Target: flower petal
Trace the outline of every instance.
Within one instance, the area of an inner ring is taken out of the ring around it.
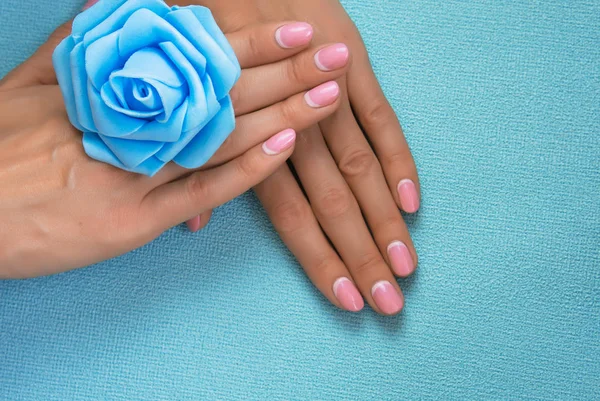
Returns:
[[[167,41],[174,43],[200,76],[205,74],[206,66],[206,59],[192,44],[192,43],[165,20],[150,10],[140,9],[132,14],[123,27],[119,39],[119,52],[121,56],[127,58],[140,49],[158,45],[159,43]]]
[[[206,74],[202,79],[202,88],[205,96],[201,98],[206,102],[200,105],[190,102],[190,105],[188,113],[183,129],[185,131],[193,130],[198,131],[208,122],[208,119],[213,118],[217,113],[221,107],[221,106],[215,95],[211,78]],[[196,116],[198,110],[202,110],[202,107],[206,107],[206,118],[203,114]]]
[[[86,48],[85,55],[85,65],[88,76],[95,89],[99,91],[102,86],[108,80],[111,73],[116,70],[121,68],[124,64],[126,59],[119,55],[118,43],[120,31],[116,31],[96,41]]]
[[[90,132],[85,132],[83,136],[83,144],[86,154],[94,159],[114,166],[123,170],[152,176],[162,168],[166,163],[161,161],[154,156],[150,157],[140,164],[131,168],[126,167],[112,152],[104,142],[100,138],[98,134]]]
[[[161,141],[166,143],[165,147],[169,146],[169,143],[178,141],[181,137],[183,124],[188,110],[188,102],[184,101],[182,105],[174,111],[170,119],[164,123],[155,120],[147,123],[137,131],[122,137],[123,139],[140,140]]]
[[[107,2],[105,1],[102,7],[92,7],[85,10],[76,17],[73,22],[71,35],[76,43],[80,42],[85,34],[106,19],[128,0],[116,0],[112,2]]]
[[[189,92],[188,100],[189,104],[184,130],[188,129],[185,127],[192,127],[199,126],[204,123],[216,113],[216,110],[212,110],[214,105],[207,102],[207,98],[205,94],[202,81],[192,65],[181,51],[172,42],[163,42],[158,45],[178,68],[182,75],[187,81]]]
[[[145,120],[127,116],[112,109],[105,104],[101,97],[101,94],[95,89],[91,83],[88,83],[88,94],[90,101],[90,105],[93,118],[97,131],[103,135],[117,138],[126,136],[138,130],[147,123]]]
[[[62,94],[68,116],[71,123],[74,127],[81,131],[85,131],[78,120],[77,110],[75,104],[75,94],[73,84],[70,62],[70,53],[73,49],[75,45],[73,38],[69,36],[62,41],[56,48],[52,57],[54,69],[56,73],[57,78]]]
[[[126,116],[132,117],[138,119],[146,119],[155,117],[163,113],[161,104],[156,110],[146,110],[132,109],[128,107],[124,107],[120,101],[119,96],[115,93],[112,85],[107,82],[101,89],[100,93],[102,101],[111,109]],[[160,99],[156,93],[156,97],[160,103]],[[129,87],[124,90],[131,90]]]
[[[234,112],[230,97],[228,96],[221,101],[221,109],[217,114],[193,139],[173,160],[182,167],[190,169],[198,168],[207,162],[213,155],[235,128],[235,119]]]
[[[144,79],[156,92],[160,99],[162,104],[163,114],[157,117],[156,120],[161,123],[167,122],[171,117],[173,111],[181,105],[188,95],[187,86],[180,88],[174,88],[157,81],[150,79]]]
[[[100,138],[107,146],[123,165],[130,169],[140,164],[158,152],[163,146],[163,142],[149,141],[135,141],[128,139],[117,138],[100,135]]]
[[[227,95],[241,74],[239,64],[232,62],[228,55],[202,25],[192,11],[188,9],[176,9],[165,16],[165,20],[169,22],[183,34],[206,57],[207,63],[207,74],[212,77],[217,99],[220,99]]]
[[[185,85],[186,81],[181,75],[179,71],[170,58],[166,56],[164,52],[160,49],[155,47],[150,47],[141,49],[132,54],[126,62],[121,70],[112,73],[110,77],[139,78],[137,79],[147,78],[156,80],[162,82],[167,85],[173,87],[179,87]]]
[[[164,161],[168,161],[172,159],[183,149],[184,149],[193,138],[198,133],[199,129],[195,130],[183,130],[182,128],[185,123],[182,120],[182,126],[179,127],[181,134],[177,141],[170,143],[166,143],[164,147],[156,154],[156,157]],[[188,109],[186,114],[190,115],[189,114],[189,104]]]
[[[238,71],[237,80],[241,74],[241,67],[233,49],[224,34],[218,26],[209,8],[201,6],[190,6],[186,8],[192,11],[196,17],[212,38],[216,41],[219,46],[226,54],[232,63],[237,67]]]
[[[171,10],[162,0],[129,0],[125,2],[119,0],[117,7],[110,5],[112,12],[108,14],[101,13],[105,16],[101,21],[92,27],[90,26],[85,30],[81,30],[84,34],[83,39],[86,47],[95,41],[123,27],[130,16],[140,9],[145,9],[150,11],[157,15],[164,16]],[[111,3],[104,0],[104,4]]]
[[[74,48],[70,55],[73,90],[77,94],[74,98],[78,121],[85,131],[96,131],[96,129],[90,109],[90,104],[87,91],[88,77],[85,68],[85,51],[83,43],[78,43]]]

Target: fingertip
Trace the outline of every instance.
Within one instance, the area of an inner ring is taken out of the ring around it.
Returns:
[[[295,130],[291,129],[286,129],[276,134],[263,143],[262,148],[264,153],[270,156],[275,156],[285,152],[294,146],[297,136]]]
[[[303,22],[292,22],[284,25],[278,28],[275,33],[275,40],[280,47],[284,49],[290,49],[308,45],[312,40],[314,32],[313,28],[310,24]]]
[[[194,233],[200,230],[201,219],[199,215],[191,219],[186,222],[186,224],[190,232]]]

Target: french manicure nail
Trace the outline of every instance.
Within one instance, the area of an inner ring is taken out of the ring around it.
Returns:
[[[186,222],[188,229],[193,233],[197,232],[200,229],[201,219],[199,215],[191,219]]]
[[[402,297],[391,283],[387,281],[380,281],[375,283],[371,291],[374,301],[382,312],[386,314],[391,315],[398,313],[403,308],[404,302]]]
[[[397,188],[400,200],[400,203],[403,210],[408,213],[414,213],[418,210],[420,206],[420,202],[416,187],[413,181],[409,179],[402,179],[399,183]]]
[[[331,71],[345,66],[349,58],[349,52],[348,48],[345,44],[339,43],[338,44],[334,44],[322,49],[315,54],[314,59],[316,66],[322,71]]]
[[[82,10],[85,10],[89,8],[94,5],[94,4],[98,2],[98,0],[88,0],[83,7]]]
[[[275,36],[277,43],[283,48],[289,49],[305,45],[311,41],[313,34],[313,29],[311,25],[303,22],[298,22],[285,25],[277,29]]]
[[[395,241],[390,243],[387,249],[387,251],[393,270],[398,276],[405,277],[411,274],[414,270],[414,264],[409,250],[403,242],[399,241]]]
[[[364,302],[362,297],[357,289],[353,283],[348,278],[344,277],[340,277],[334,282],[333,286],[333,290],[334,294],[339,301],[343,308],[349,311],[356,312],[360,311],[364,306]]]
[[[291,147],[295,141],[296,137],[296,132],[292,129],[287,129],[273,136],[264,143],[262,147],[264,152],[268,155],[276,155],[281,153]]]
[[[310,107],[317,108],[323,107],[332,104],[338,98],[340,93],[340,89],[338,85],[334,80],[329,82],[325,83],[318,86],[309,91],[305,95],[305,101]]]

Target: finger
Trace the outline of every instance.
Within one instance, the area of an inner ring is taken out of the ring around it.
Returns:
[[[298,136],[296,153],[292,157],[292,162],[309,199],[316,217],[352,275],[354,281],[364,297],[374,310],[387,315],[398,313],[403,307],[403,297],[394,277],[373,240],[357,202],[341,174],[318,128],[314,127]]]
[[[231,92],[232,101],[237,116],[252,112],[287,98],[292,95],[311,88],[321,83],[336,79],[343,75],[346,67],[349,63],[349,52],[346,45],[340,43],[327,45],[317,49],[311,49],[277,63],[269,64],[254,68],[244,70],[240,79]]]
[[[327,240],[298,184],[287,166],[283,165],[272,175],[255,187],[255,191],[281,238],[300,263],[311,281],[333,304],[343,309],[354,312],[360,311],[364,307],[364,302],[352,280],[349,272]]]
[[[381,253],[396,274],[401,277],[405,277],[413,273],[417,262],[416,252],[406,225],[389,189],[380,164],[355,120],[347,99],[344,99],[338,111],[331,117],[320,124],[323,132],[324,137],[343,177],[350,187],[359,204],[377,245]]]
[[[299,52],[309,44],[312,39],[313,33],[313,29],[311,25],[303,22],[288,22],[286,23],[272,23],[256,25],[228,34],[226,36],[234,51],[242,68],[248,68],[275,62],[281,60]]]
[[[275,135],[261,145],[257,145],[241,156],[224,165],[213,169],[195,173],[176,181],[159,186],[148,194],[143,201],[142,206],[155,223],[157,232],[161,232],[171,227],[223,204],[238,196],[273,173],[291,154],[295,143],[296,135],[293,130],[287,129]]]
[[[209,210],[191,219],[186,222],[188,229],[192,232],[197,232],[203,229],[209,222],[212,214],[212,210]]]
[[[52,54],[57,45],[67,36],[71,33],[71,21],[62,25],[53,32],[45,43],[39,47],[37,51],[28,59],[23,63],[7,74],[0,82],[0,90],[7,90],[39,85],[53,85],[57,84],[55,72],[52,63]]]
[[[277,132],[289,128],[299,131],[316,123],[334,112],[339,104],[339,97],[340,91],[337,83],[333,81],[317,87],[305,94],[298,94],[284,101],[257,112],[245,115],[236,119],[236,129],[227,139],[212,158],[200,169],[204,170],[219,165],[236,158],[250,148],[264,141]],[[190,172],[181,167],[171,163],[163,168],[155,178],[156,182],[165,183]]]
[[[366,51],[354,64],[348,74],[348,91],[353,110],[367,135],[380,161],[388,183],[398,206],[408,213],[415,213],[420,208],[420,189],[417,171],[412,155],[400,125],[394,111],[385,97],[373,72]]]
[[[236,119],[236,129],[208,163],[208,166],[219,164],[234,157],[263,140],[268,134],[268,130],[278,130],[290,127],[299,132],[332,114],[339,105],[340,87],[335,81],[330,81],[302,94],[298,94],[282,102],[256,112],[242,116]]]

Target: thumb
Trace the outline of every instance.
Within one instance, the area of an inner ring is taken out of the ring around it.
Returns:
[[[57,45],[66,37],[71,33],[71,21],[62,25],[51,34],[45,43],[40,46],[33,55],[6,75],[0,82],[0,90],[6,90],[26,87],[38,85],[47,85],[58,84],[52,62],[52,54]]]

